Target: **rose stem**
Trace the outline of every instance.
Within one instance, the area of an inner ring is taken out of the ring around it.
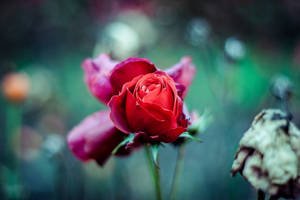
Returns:
[[[264,200],[265,198],[265,194],[262,190],[258,190],[257,195],[257,200]]]
[[[170,197],[171,200],[175,200],[176,198],[176,194],[178,190],[179,182],[179,177],[183,164],[183,160],[185,145],[185,143],[184,143],[179,146],[177,154],[177,158],[175,170],[173,175],[173,179],[171,188]]]
[[[151,155],[149,147],[146,144],[145,146],[145,152],[147,160],[148,165],[151,173],[152,178],[154,182],[156,195],[156,199],[158,200],[162,200],[161,190],[160,181],[159,165],[159,161],[157,161],[157,166],[154,162],[152,155]],[[159,158],[156,159],[159,160]]]

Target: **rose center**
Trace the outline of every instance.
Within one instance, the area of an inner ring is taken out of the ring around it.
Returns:
[[[138,90],[138,94],[141,99],[142,99],[147,95],[149,94],[154,95],[151,93],[156,93],[158,94],[160,92],[161,88],[161,83],[159,82],[149,81],[151,82],[146,82],[141,85]]]
[[[137,88],[136,86],[135,93],[136,97],[145,103],[155,104],[160,106],[166,109],[171,110],[173,109],[173,101],[174,101],[172,92],[163,76],[155,75],[151,74],[153,75],[150,77],[144,76],[137,84]]]

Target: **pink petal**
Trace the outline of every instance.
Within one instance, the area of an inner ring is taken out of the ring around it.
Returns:
[[[81,160],[86,161],[90,159],[94,159],[99,163],[97,164],[103,165],[110,156],[114,148],[123,140],[126,135],[115,128],[109,117],[109,111],[108,110],[95,113],[83,120],[80,124],[73,128],[69,134],[67,139],[69,147],[73,154]]]
[[[110,81],[115,92],[117,93],[121,91],[122,87],[125,83],[130,81],[137,76],[146,74],[151,73],[156,71],[156,67],[148,60],[143,58],[139,58],[131,57],[133,58],[129,58],[122,62],[116,65],[112,72],[110,77]]]
[[[83,62],[82,66],[85,72],[85,81],[92,94],[102,102],[105,104],[109,101],[113,94],[113,90],[109,78],[110,73],[114,67],[118,62],[111,60],[111,58],[106,54],[100,54],[97,58],[93,59],[87,59]]]
[[[192,61],[191,57],[188,57],[186,56],[182,58],[180,62],[168,69],[166,71],[169,76],[173,78],[176,83],[182,84],[186,88],[184,92],[183,93],[183,97],[185,97],[187,93],[188,89],[194,78],[195,72],[196,74],[196,69],[192,62]]]

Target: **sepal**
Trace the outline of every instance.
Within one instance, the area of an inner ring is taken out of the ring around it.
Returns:
[[[161,144],[159,143],[153,143],[155,144],[151,144],[151,152],[154,164],[157,166],[158,166],[158,156],[159,148]]]
[[[188,132],[185,132],[183,133],[179,136],[185,138],[190,139],[197,142],[202,143],[202,141],[198,138],[192,135]]]
[[[120,148],[128,143],[132,143],[134,138],[134,134],[130,134],[115,148],[112,152],[112,154],[116,154],[117,152]]]

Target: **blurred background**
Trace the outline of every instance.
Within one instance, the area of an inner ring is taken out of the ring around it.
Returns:
[[[300,127],[300,2],[291,0],[230,0],[224,1],[198,0],[148,0],[3,0],[0,6],[0,78],[3,86],[0,101],[0,199],[155,199],[154,190],[142,148],[127,158],[111,158],[104,168],[100,168],[93,162],[83,164],[72,155],[66,145],[66,136],[69,130],[87,116],[105,107],[90,94],[83,81],[82,61],[88,57],[94,57],[101,52],[110,53],[115,59],[122,60],[131,56],[146,57],[162,69],[169,67],[178,62],[183,55],[191,55],[197,68],[197,73],[186,100],[189,109],[202,112],[208,108],[214,119],[208,128],[200,137],[204,143],[190,142],[186,148],[184,162],[177,199],[222,199],[227,200],[256,198],[256,192],[239,176],[232,178],[230,172],[233,159],[239,140],[245,131],[249,128],[254,116],[264,108],[279,108],[278,103],[270,91],[270,85],[275,81],[291,84],[293,94],[289,103],[290,109],[294,116],[294,122]],[[172,145],[167,145],[160,151],[163,194],[166,198],[170,189],[176,158],[176,150]]]

